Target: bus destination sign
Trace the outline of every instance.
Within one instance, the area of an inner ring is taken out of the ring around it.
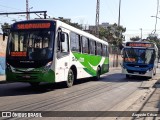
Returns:
[[[51,23],[47,22],[49,23],[21,23],[17,24],[17,29],[46,29],[51,27]]]
[[[145,47],[149,48],[154,47],[154,44],[150,43],[136,43],[130,42],[132,43],[127,43],[126,46],[135,47]]]
[[[11,52],[11,56],[14,57],[26,57],[27,53],[25,52]]]

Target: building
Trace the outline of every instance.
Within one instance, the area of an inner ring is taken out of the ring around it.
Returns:
[[[90,33],[95,35],[96,31],[96,26],[89,26],[89,31],[88,29],[89,33]],[[98,26],[101,27],[105,29],[107,29],[108,26],[110,26],[110,24],[106,22],[107,23],[103,23]]]

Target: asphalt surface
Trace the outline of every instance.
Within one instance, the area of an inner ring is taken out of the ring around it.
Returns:
[[[130,118],[123,117],[124,112],[116,112],[116,115],[110,115],[115,112],[113,112],[107,116],[103,111],[130,111],[149,110],[144,105],[149,105],[149,102],[155,92],[155,84],[159,78],[160,74],[159,67],[157,71],[157,75],[154,78],[149,80],[148,78],[140,77],[134,77],[130,79],[125,79],[125,75],[121,74],[121,70],[119,68],[111,69],[109,73],[103,75],[100,81],[96,81],[93,79],[84,79],[78,80],[74,86],[70,88],[65,88],[65,85],[63,83],[53,84],[42,84],[38,87],[34,88],[29,85],[30,84],[24,83],[6,83],[0,84],[0,111],[58,111],[66,114],[63,116],[70,116],[68,117],[54,117],[57,113],[46,113],[47,118],[28,118],[31,119],[44,119],[65,120],[63,119],[70,120],[81,119],[90,120],[94,119],[98,120],[105,119],[103,120],[110,119],[136,119],[136,117],[128,116]],[[73,116],[74,112],[64,113],[67,111],[85,111],[83,115],[82,112],[77,112],[78,115]],[[153,104],[150,104],[153,108]],[[50,119],[49,116],[53,116]],[[22,119],[28,119],[27,117]],[[4,119],[6,118],[1,118]]]

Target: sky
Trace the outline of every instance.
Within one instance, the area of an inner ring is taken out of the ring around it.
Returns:
[[[121,25],[126,28],[126,32],[125,33],[126,39],[129,39],[130,37],[139,36],[141,35],[141,30],[140,30],[142,27],[142,32],[143,38],[146,38],[148,34],[150,34],[155,28],[155,24],[156,18],[150,16],[156,16],[157,6],[157,0],[121,0],[121,12],[120,25]],[[95,25],[96,9],[96,4],[97,0],[29,0],[29,5],[30,11],[42,11],[46,10],[47,11],[47,15],[52,17],[59,18],[57,17],[71,18],[72,22],[78,22],[79,24],[90,25]],[[107,23],[113,24],[118,22],[119,4],[119,0],[100,0],[100,12],[99,19],[100,23],[105,22],[109,22]],[[0,0],[0,12],[19,12],[26,11],[26,0]],[[4,22],[13,23],[15,19],[16,20],[18,21],[27,19],[24,15],[11,15],[7,16],[5,15],[1,15],[0,18],[0,24],[3,24]],[[160,38],[160,20],[159,18],[157,21],[157,32],[155,33],[158,33]],[[37,18],[39,17],[32,14],[31,19]],[[157,16],[160,17],[160,12]],[[160,11],[160,5],[159,7],[159,11]]]

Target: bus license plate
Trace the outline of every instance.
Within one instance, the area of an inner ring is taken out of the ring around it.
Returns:
[[[23,78],[27,78],[28,79],[32,77],[28,75],[24,75],[26,76],[23,76]]]
[[[139,72],[134,72],[134,74],[139,74]]]

